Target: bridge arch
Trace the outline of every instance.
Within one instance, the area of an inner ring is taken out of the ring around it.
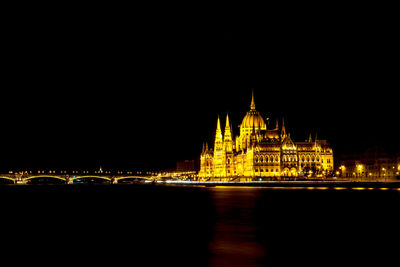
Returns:
[[[26,181],[39,178],[50,178],[57,179],[61,180],[66,181],[66,178],[62,177],[62,176],[46,175],[38,175],[34,176],[31,176],[23,178],[21,179]]]
[[[11,177],[4,176],[0,176],[0,183],[6,183],[13,184],[15,181],[15,179]]]
[[[85,175],[81,176],[69,177],[69,181],[72,182],[73,182],[79,179],[79,180],[83,179],[87,180],[85,179],[94,179],[105,180],[111,182],[112,180],[112,178],[107,176],[88,175]]]
[[[123,176],[119,177],[115,177],[114,179],[118,181],[120,180],[129,179],[137,179],[148,180],[152,180],[152,178],[151,177],[135,176]]]
[[[59,182],[65,183],[66,181],[66,179],[65,178],[61,176],[51,175],[37,175],[33,176],[23,177],[22,180],[23,181],[26,183],[44,183],[46,184],[51,183],[49,184],[56,183],[61,183]],[[42,182],[41,180],[42,178]]]

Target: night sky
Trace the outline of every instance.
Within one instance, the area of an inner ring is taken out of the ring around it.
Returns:
[[[106,169],[161,169],[175,167],[176,161],[198,157],[205,140],[212,144],[218,114],[223,123],[228,112],[236,135],[241,121],[250,106],[251,91],[254,87],[256,107],[264,117],[270,117],[271,127],[275,127],[275,120],[284,117],[287,130],[295,141],[302,141],[317,133],[319,139],[327,139],[337,154],[352,152],[374,141],[398,144],[398,68],[399,56],[394,17],[387,10],[363,9],[326,9],[322,12],[269,11],[264,14],[241,13],[240,8],[217,8],[207,13],[208,7],[199,7],[188,12],[181,12],[173,7],[152,9],[97,6],[16,7],[10,11],[5,24],[3,57],[1,112],[1,156],[0,167],[2,171],[18,168],[96,169],[101,165]]]

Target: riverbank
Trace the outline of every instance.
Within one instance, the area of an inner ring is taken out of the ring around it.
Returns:
[[[209,187],[216,186],[229,186],[236,187],[240,186],[253,187],[260,187],[283,188],[302,188],[309,189],[313,188],[332,189],[400,189],[400,181],[391,181],[389,182],[372,180],[368,181],[332,180],[321,180],[317,181],[313,180],[307,181],[262,181],[240,182],[228,182],[206,181],[166,181],[165,184],[174,185],[189,185],[187,186],[200,185]]]

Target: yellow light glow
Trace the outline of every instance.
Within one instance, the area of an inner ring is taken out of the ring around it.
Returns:
[[[297,177],[302,167],[298,166],[299,162],[313,163],[317,169],[326,175],[334,174],[333,169],[333,150],[325,145],[322,148],[319,143],[310,141],[306,146],[298,147],[297,143],[292,141],[289,134],[286,134],[283,121],[280,135],[278,126],[267,134],[260,132],[267,129],[266,124],[264,123],[261,115],[255,109],[254,100],[251,109],[244,118],[240,127],[240,135],[233,139],[228,115],[226,121],[225,132],[222,128],[220,118],[218,117],[214,144],[214,148],[209,148],[207,144],[203,144],[203,150],[200,156],[200,171],[198,175],[200,181],[219,181],[226,178],[229,180],[233,177],[254,177],[260,174],[259,170],[263,170],[273,163],[275,171],[260,171],[269,173],[273,176],[284,176]],[[320,158],[319,154],[322,150],[324,152],[323,159]],[[269,143],[267,150],[264,143]],[[290,162],[289,166],[283,165]],[[311,177],[313,172],[309,172]],[[310,160],[315,157],[315,160]],[[323,161],[328,163],[323,164]]]

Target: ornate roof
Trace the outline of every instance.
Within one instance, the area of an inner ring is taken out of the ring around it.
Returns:
[[[250,109],[245,116],[242,121],[241,128],[248,128],[252,129],[255,128],[256,130],[259,129],[266,129],[266,125],[262,117],[259,112],[255,110],[254,95],[254,93],[252,93],[252,100],[251,102]]]

